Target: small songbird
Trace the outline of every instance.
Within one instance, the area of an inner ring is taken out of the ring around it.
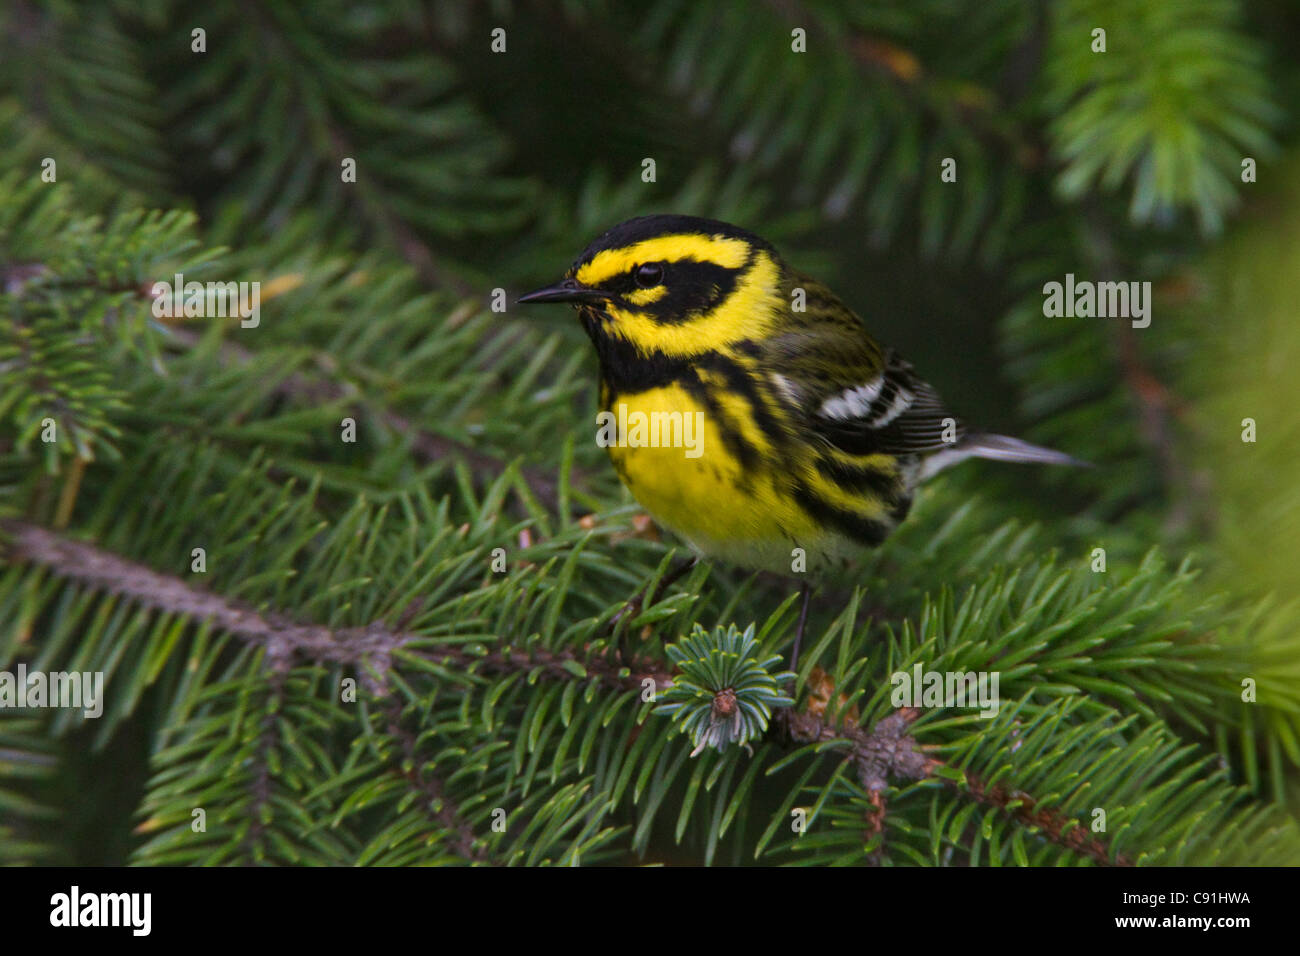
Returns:
[[[1006,436],[973,431],[950,413],[936,392],[893,350],[877,344],[856,314],[822,284],[790,267],[767,241],[732,224],[681,215],[652,215],[623,222],[592,242],[558,283],[525,295],[519,302],[564,302],[574,305],[600,359],[601,438],[622,481],[656,521],[684,539],[696,554],[751,569],[815,575],[881,543],[909,511],[917,484],[942,469],[971,456],[1014,462],[1081,464],[1070,456]],[[803,576],[803,604],[791,664],[796,667],[810,590]]]

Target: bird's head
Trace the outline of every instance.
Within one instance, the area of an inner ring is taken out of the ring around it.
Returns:
[[[772,246],[757,236],[721,221],[675,215],[654,215],[629,220],[613,228],[590,244],[560,282],[520,297],[520,303],[566,302],[575,306],[597,347],[616,339],[643,353],[685,358],[748,339],[764,337],[784,303],[783,268]]]

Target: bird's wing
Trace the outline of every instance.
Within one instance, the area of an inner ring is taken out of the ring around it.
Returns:
[[[952,449],[967,433],[967,429],[946,407],[937,392],[914,373],[912,366],[891,349],[881,348],[866,331],[860,320],[825,288],[805,279],[809,292],[807,313],[793,313],[790,328],[765,340],[761,367],[768,369],[776,395],[790,405],[807,430],[831,444],[853,454],[927,455]]]
[[[805,414],[812,428],[832,444],[854,454],[887,453],[897,455],[926,455],[951,449],[966,435],[966,428],[947,408],[936,391],[913,372],[912,366],[889,349],[884,355],[883,365],[873,374],[852,382],[824,383],[833,387],[820,389],[815,408],[805,409]]]
[[[795,384],[793,369],[772,373],[779,381],[774,389],[790,406],[806,432],[852,455],[885,454],[923,459],[917,474],[923,480],[971,456],[1009,462],[1085,466],[1089,464],[1061,452],[1008,436],[971,430],[949,412],[933,388],[917,377],[909,364],[887,349],[877,365],[841,361],[835,365],[838,374],[806,375]]]

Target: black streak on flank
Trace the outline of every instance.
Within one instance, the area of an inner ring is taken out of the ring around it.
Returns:
[[[699,367],[711,370],[723,377],[730,393],[741,395],[745,400],[758,429],[778,451],[786,444],[787,433],[783,424],[773,415],[768,403],[767,396],[753,374],[738,362],[720,353],[708,353],[698,360]]]
[[[891,507],[897,504],[900,498],[904,493],[904,489],[897,473],[892,469],[883,469],[866,466],[854,466],[820,455],[817,460],[818,469],[823,476],[850,492],[856,492],[865,489],[888,503]]]
[[[863,517],[825,502],[803,483],[795,486],[795,498],[801,507],[821,523],[835,527],[848,536],[867,546],[875,547],[883,542],[892,529],[889,525],[879,521]]]

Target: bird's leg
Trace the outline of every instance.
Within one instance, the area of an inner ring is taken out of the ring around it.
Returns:
[[[811,594],[811,586],[806,582],[801,586],[802,602],[791,659],[790,670],[797,671],[799,655],[808,612]]]
[[[666,589],[682,577],[698,563],[698,556],[692,555],[681,559],[666,572],[659,582],[650,598],[649,604],[655,603]],[[647,590],[643,588],[627,602],[611,620],[608,626],[608,633],[613,633],[622,619],[634,617],[643,608]]]

